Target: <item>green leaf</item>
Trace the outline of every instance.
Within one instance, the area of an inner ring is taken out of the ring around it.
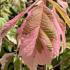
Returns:
[[[18,56],[15,56],[14,59],[14,70],[22,70],[21,66],[21,62]]]
[[[5,18],[0,18],[0,27],[2,27],[5,23],[6,22]]]
[[[60,58],[62,62],[61,66],[61,70],[70,70],[70,49],[66,49],[62,55],[61,54]]]
[[[7,34],[7,38],[12,42],[15,44],[17,44],[16,37],[16,31],[17,31],[15,27],[13,27]]]
[[[5,52],[12,52],[12,48],[13,49],[15,45],[6,38],[2,40],[4,41],[3,42],[2,46]]]

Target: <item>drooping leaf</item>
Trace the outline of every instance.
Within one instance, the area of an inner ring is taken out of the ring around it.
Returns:
[[[31,6],[27,8],[25,12],[23,12],[23,11],[16,16],[12,19],[7,22],[2,28],[1,26],[0,33],[0,52],[1,50],[2,40],[6,35],[9,30],[14,26],[15,26],[18,20],[23,16],[34,6],[37,1],[36,2],[31,5]]]
[[[62,39],[63,50],[64,49],[66,48],[66,41],[65,37],[66,25],[65,25],[63,20],[59,17],[55,10],[53,9],[51,13],[52,13],[52,18],[49,18],[53,20],[51,21],[53,21],[58,33],[60,32]]]
[[[2,27],[1,26],[0,33],[0,49],[1,51],[2,40],[6,35],[9,30],[14,26],[19,19],[20,18],[24,15],[22,11],[20,14],[19,14],[14,18],[8,22]]]
[[[53,4],[53,5],[56,9],[61,15],[65,21],[68,25],[70,28],[70,20],[67,14],[64,9],[57,4],[57,3],[52,0],[49,0],[49,2]]]
[[[53,58],[59,54],[60,44],[60,35],[62,35],[61,31],[63,30],[60,31],[61,28],[58,21],[56,20],[57,22],[52,21],[50,18],[50,16],[53,16],[51,12],[50,12],[51,10],[46,7],[43,2],[44,1],[40,1],[36,4],[35,5],[28,13],[28,16],[27,17],[21,26],[18,30],[18,35],[17,37],[19,49],[19,54],[24,61],[24,63],[28,65],[29,66],[31,70],[35,70],[36,69],[36,65],[39,64],[46,64],[50,63]],[[58,30],[57,28],[58,26],[56,25],[55,27],[56,22],[59,26]],[[58,31],[59,29],[59,33]],[[55,18],[54,19],[55,21]]]

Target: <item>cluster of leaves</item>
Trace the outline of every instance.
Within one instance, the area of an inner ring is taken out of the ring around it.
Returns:
[[[1,67],[2,70],[28,70],[27,66],[23,64],[22,65],[22,61],[17,54],[18,52],[16,48],[17,48],[16,35],[16,31],[17,29],[20,25],[23,19],[22,18],[19,22],[18,20],[18,24],[16,25],[8,32],[6,36],[3,40],[2,47],[0,53],[0,63],[2,64]],[[26,8],[26,2],[28,1],[20,0],[0,0],[0,10],[1,8],[0,13],[0,27],[2,27],[4,25],[6,21],[11,19],[21,11]],[[51,67],[52,66],[54,68],[52,70],[54,69],[57,70],[56,68],[60,67],[59,68],[59,70],[67,70],[68,69],[69,70],[70,68],[70,63],[67,62],[70,62],[69,57],[70,59],[69,55],[70,57],[70,48],[69,50],[70,46],[70,43],[69,45],[70,41],[70,36],[69,38],[70,32],[70,30],[67,26],[68,31],[67,29],[67,35],[66,33],[67,39],[67,43],[68,49],[65,50],[65,51],[52,61],[52,65],[51,66],[50,65],[48,66],[50,69],[51,70]],[[70,15],[70,5],[67,10],[68,12],[69,17]],[[69,0],[68,3],[69,5]]]
[[[25,8],[26,8],[25,3],[28,1],[24,0],[0,0],[0,17],[5,18],[7,20],[13,18],[16,14],[17,16],[17,13],[21,11]]]
[[[16,32],[17,28],[21,23],[21,21],[19,21],[18,24],[19,25],[17,25],[10,30],[7,34],[5,38],[3,40],[2,47],[0,53],[0,70],[28,70],[27,66],[23,64],[22,63],[19,57],[18,57],[16,49],[17,47],[15,46],[17,46],[16,42],[17,44],[16,39]],[[22,0],[0,0],[0,28],[9,20],[16,16],[18,13],[26,8],[25,3],[28,1],[24,0],[26,1]]]

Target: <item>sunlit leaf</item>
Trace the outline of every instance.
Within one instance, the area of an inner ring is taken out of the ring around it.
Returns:
[[[57,3],[51,0],[48,1],[51,2],[56,9],[61,15],[65,21],[68,25],[70,28],[70,20],[67,14],[64,9],[60,7]]]
[[[17,31],[15,27],[11,29],[7,34],[8,39],[15,44],[17,44],[16,37],[16,31]]]

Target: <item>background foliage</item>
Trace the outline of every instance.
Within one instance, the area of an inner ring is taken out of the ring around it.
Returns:
[[[18,53],[16,49],[17,48],[16,45],[17,47],[16,37],[16,33],[17,27],[19,27],[22,21],[22,18],[21,21],[18,21],[16,26],[11,29],[7,34],[3,41],[3,42],[0,54],[0,70],[2,69],[3,70],[29,70],[26,65],[22,64],[24,63],[19,57],[17,54]],[[16,16],[19,12],[25,9],[28,3],[28,1],[26,0],[0,0],[0,27],[2,27],[5,23],[7,21],[11,19]],[[67,47],[64,51],[64,52],[59,55],[59,56],[54,59],[53,60],[51,65],[47,65],[46,69],[49,70],[70,70],[70,29],[67,27],[66,37],[67,41]],[[68,2],[69,6],[67,9],[68,14],[70,17],[70,2],[69,4]]]

